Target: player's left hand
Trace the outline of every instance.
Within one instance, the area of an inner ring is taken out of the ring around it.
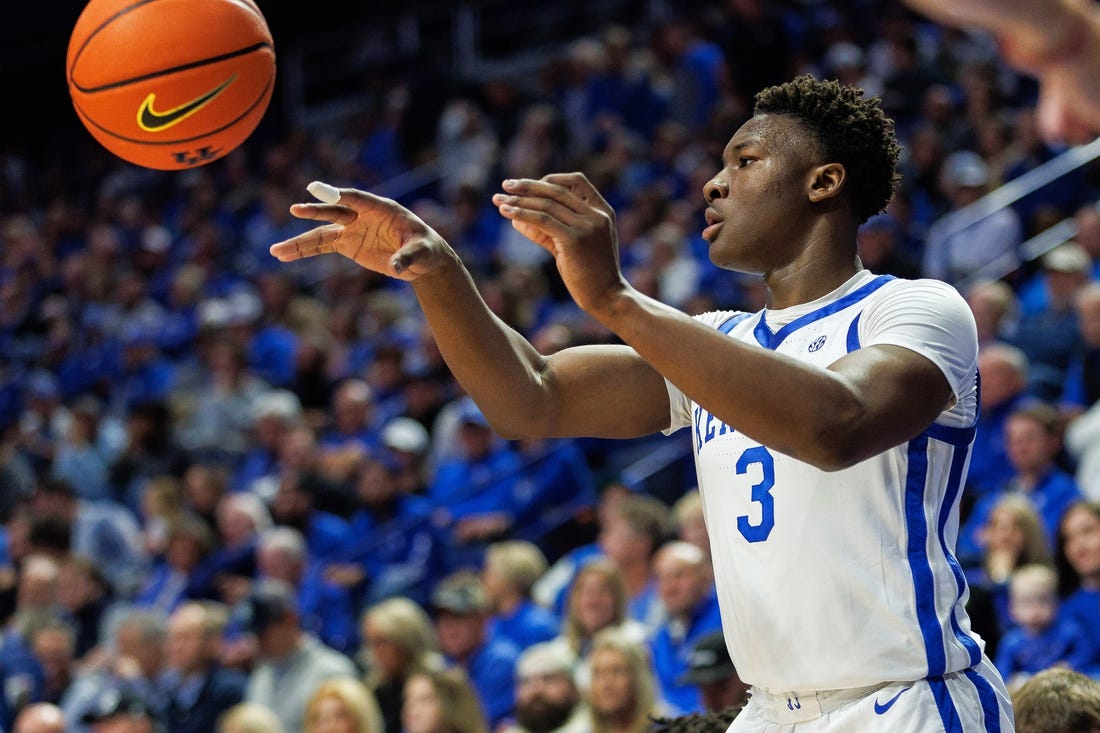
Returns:
[[[582,173],[550,174],[538,180],[529,179],[507,180],[503,183],[504,193],[495,194],[492,199],[502,216],[510,220],[514,228],[553,255],[560,274],[572,297],[583,310],[595,315],[627,287],[619,266],[615,215],[612,208]]]

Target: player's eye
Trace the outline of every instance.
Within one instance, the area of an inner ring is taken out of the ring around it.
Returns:
[[[756,161],[755,159],[747,157],[739,157],[738,160],[738,167],[745,167],[751,163]]]

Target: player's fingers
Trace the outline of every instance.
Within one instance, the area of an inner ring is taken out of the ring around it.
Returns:
[[[290,213],[298,218],[310,220],[321,220],[343,225],[352,223],[357,217],[357,212],[346,206],[334,204],[300,203],[290,206]]]
[[[334,246],[343,227],[332,224],[318,227],[305,233],[284,241],[271,245],[269,251],[271,255],[284,262],[288,262],[318,255],[331,253],[336,251]]]
[[[506,194],[516,196],[528,197],[552,201],[576,214],[582,213],[588,208],[587,202],[577,195],[567,187],[552,183],[544,179],[539,180],[529,179],[507,179],[501,184]]]
[[[537,196],[529,196],[505,194],[495,194],[491,199],[505,217],[510,218],[504,211],[504,206],[512,210],[538,212],[546,215],[548,219],[554,219],[567,226],[575,226],[582,218],[580,214],[556,200]]]
[[[560,186],[569,190],[582,201],[587,203],[609,214],[613,214],[613,209],[587,177],[583,173],[576,172],[572,173],[557,173],[544,176],[542,180],[552,184]]]

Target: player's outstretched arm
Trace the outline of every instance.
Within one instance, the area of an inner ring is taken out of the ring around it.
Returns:
[[[455,377],[472,396],[497,432],[507,437],[573,436],[632,437],[655,432],[669,425],[669,402],[662,377],[630,348],[622,346],[590,346],[568,349],[547,357],[538,353],[525,338],[494,315],[481,297],[469,274],[450,245],[420,218],[395,201],[354,189],[310,186],[322,202],[292,205],[291,212],[297,217],[327,223],[271,247],[271,255],[285,262],[323,254],[340,254],[375,272],[411,282],[439,347]]]
[[[906,0],[908,5],[938,22],[957,27],[980,29],[991,33],[997,38],[1005,60],[1018,70],[1035,76],[1040,82],[1038,117],[1040,129],[1047,139],[1086,142],[1100,132],[1100,11],[1093,0]]]
[[[639,293],[624,280],[619,269],[612,210],[582,173],[571,173],[505,182],[504,193],[494,195],[494,203],[513,226],[554,255],[563,280],[577,304],[610,329],[660,373],[717,418],[760,443],[827,470],[847,467],[920,434],[947,406],[952,393],[945,376],[928,358],[899,346],[873,346],[856,350],[825,371],[773,352],[733,340],[677,310]]]

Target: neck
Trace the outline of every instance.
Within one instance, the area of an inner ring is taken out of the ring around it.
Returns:
[[[808,235],[807,242],[793,260],[764,274],[768,292],[768,308],[780,309],[813,301],[836,289],[863,268],[856,254],[855,241],[855,227],[835,220],[825,219]],[[845,245],[838,245],[838,240],[843,241]]]
[[[644,590],[648,584],[650,577],[648,563],[644,561],[626,565],[621,565],[621,569],[628,595],[632,597],[636,596]]]
[[[608,730],[612,733],[632,733],[636,730],[635,721],[633,710],[627,709],[606,716],[608,726]]]
[[[521,605],[524,599],[523,596],[517,594],[515,595],[508,595],[498,600],[497,605],[497,610],[500,615],[510,615],[515,612],[517,608]]]

